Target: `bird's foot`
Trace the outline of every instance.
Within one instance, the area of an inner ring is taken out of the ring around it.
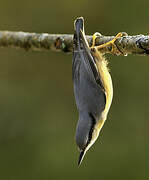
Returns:
[[[114,54],[118,55],[123,54],[120,50],[115,43],[115,41],[119,38],[127,35],[127,33],[123,32],[118,33],[111,41],[110,41],[106,43],[102,44],[98,46],[96,46],[96,38],[100,38],[98,37],[102,35],[99,33],[95,33],[92,38],[92,44],[91,49],[94,53],[95,49],[99,51],[102,51],[100,50],[104,48],[108,48],[108,51],[109,49],[111,53]]]

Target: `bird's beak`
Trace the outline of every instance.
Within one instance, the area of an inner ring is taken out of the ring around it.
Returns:
[[[80,153],[78,161],[78,165],[79,167],[86,153],[85,149],[83,150],[81,150]]]

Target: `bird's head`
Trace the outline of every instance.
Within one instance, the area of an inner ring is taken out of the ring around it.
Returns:
[[[80,165],[87,151],[94,143],[98,137],[101,127],[101,121],[98,121],[95,116],[91,113],[80,113],[79,121],[78,122],[76,132],[76,142],[80,152],[78,163],[78,165]]]

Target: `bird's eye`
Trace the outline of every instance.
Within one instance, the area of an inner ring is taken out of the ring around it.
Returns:
[[[89,144],[92,138],[93,130],[94,132],[94,127],[96,123],[96,120],[93,114],[91,113],[89,113],[89,115],[91,119],[91,125],[88,137],[87,146]]]

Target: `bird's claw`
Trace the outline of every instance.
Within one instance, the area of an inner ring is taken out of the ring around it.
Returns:
[[[112,40],[106,43],[102,44],[98,46],[96,46],[96,38],[97,38],[102,35],[99,33],[97,33],[93,34],[92,40],[92,44],[91,49],[93,51],[95,51],[95,49],[99,51],[104,48],[108,48],[109,51],[113,54],[119,55],[124,53],[120,51],[120,50],[115,43],[116,40],[121,37],[126,36],[127,36],[127,33],[123,32],[119,32]]]

